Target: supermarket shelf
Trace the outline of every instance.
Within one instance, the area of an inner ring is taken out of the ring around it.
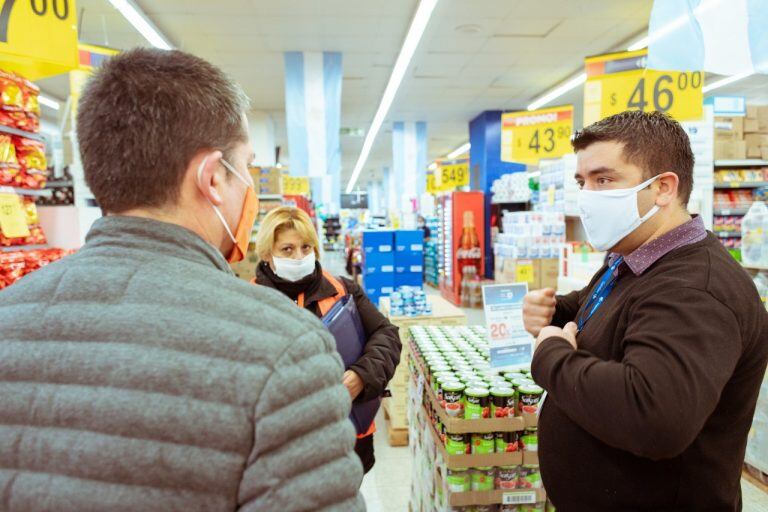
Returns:
[[[70,187],[74,186],[73,181],[69,180],[52,180],[54,181],[50,181],[46,182],[46,188],[61,187]]]
[[[261,194],[258,196],[260,200],[281,200],[283,199],[283,195],[279,194]]]
[[[747,181],[740,182],[734,181],[736,182],[715,183],[714,188],[717,189],[735,189],[758,188],[768,186],[768,182],[764,181],[757,182]]]
[[[517,205],[523,204],[527,204],[531,201],[498,201],[492,200],[491,203],[493,205],[518,204]]]
[[[768,271],[768,267],[763,266],[751,265],[747,265],[742,263],[742,266],[747,269],[759,271]]]
[[[714,234],[720,238],[741,238],[742,236],[740,232],[735,232],[715,231]]]
[[[748,208],[735,208],[731,209],[714,209],[714,215],[719,216],[742,216],[747,214]]]
[[[41,135],[34,133],[29,132],[6,126],[0,125],[0,133],[4,133],[23,137],[39,141],[44,141],[44,139]]]
[[[22,245],[20,246],[0,247],[0,252],[7,252],[26,251],[30,250],[43,249],[47,248],[47,245]]]
[[[52,191],[43,189],[29,189],[14,187],[0,187],[0,192],[8,192],[10,188],[10,190],[15,193],[19,195],[33,196],[38,197],[48,197],[52,195]]]
[[[715,167],[747,167],[764,166],[768,166],[768,160],[754,159],[740,159],[738,160],[716,160],[714,163]]]

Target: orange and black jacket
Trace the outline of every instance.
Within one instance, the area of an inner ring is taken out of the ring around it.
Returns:
[[[339,277],[349,295],[354,298],[367,338],[367,342],[362,357],[349,368],[359,375],[364,383],[364,389],[355,401],[367,401],[382,396],[398,365],[402,346],[397,327],[391,324],[388,320],[367,297],[360,286],[351,280]],[[317,316],[322,316],[317,302],[337,294],[335,287],[324,277],[320,262],[316,264],[315,272],[300,281],[291,282],[277,276],[265,261],[257,265],[256,283],[276,289],[296,302],[300,293],[304,293],[304,307]]]

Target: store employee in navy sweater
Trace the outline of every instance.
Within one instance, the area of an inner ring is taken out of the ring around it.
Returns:
[[[689,214],[686,207],[692,191],[694,159],[686,133],[677,122],[660,113],[624,112],[594,124],[576,134],[573,143],[578,159],[576,178],[580,186],[579,209],[591,245],[610,254],[607,262],[584,290],[558,297],[552,289],[529,293],[525,300],[524,317],[527,330],[538,339],[532,366],[533,378],[549,392],[539,419],[539,454],[544,484],[558,511],[741,511],[740,474],[749,430],[768,357],[768,315],[749,276],[705,227],[701,218]]]

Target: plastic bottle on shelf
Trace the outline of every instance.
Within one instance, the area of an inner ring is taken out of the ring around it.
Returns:
[[[768,267],[768,208],[764,202],[760,201],[755,201],[749,209],[742,221],[742,260],[745,265],[753,266]]]

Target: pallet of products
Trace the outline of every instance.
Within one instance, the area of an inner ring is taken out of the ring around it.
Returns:
[[[431,311],[430,315],[411,316],[394,314],[390,304],[391,297],[383,297],[380,301],[380,309],[390,322],[399,328],[399,332],[403,345],[400,362],[389,385],[392,396],[383,400],[383,407],[388,418],[388,437],[392,446],[404,446],[408,444],[408,420],[407,416],[408,398],[408,383],[410,379],[410,372],[408,366],[411,339],[410,328],[414,326],[434,325],[457,326],[466,325],[467,321],[466,316],[462,310],[451,304],[441,296],[426,296],[426,301]]]
[[[411,343],[409,361],[412,377],[409,382],[410,449],[414,458],[411,510],[464,511],[497,511],[546,510],[546,497],[538,465],[537,411],[544,391],[533,382],[525,371],[500,374],[490,368],[484,327],[427,327],[417,326],[410,329]]]

